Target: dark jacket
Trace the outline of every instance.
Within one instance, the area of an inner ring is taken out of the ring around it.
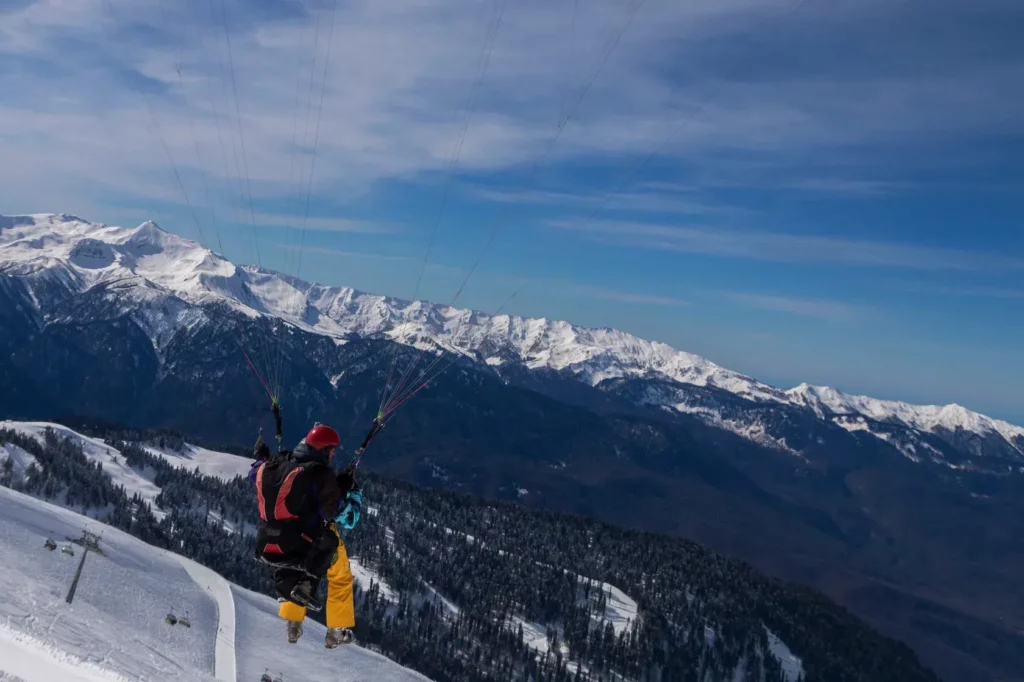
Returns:
[[[325,450],[315,450],[302,440],[291,453],[291,458],[296,465],[305,465],[307,474],[310,478],[312,487],[307,510],[311,513],[315,510],[317,521],[333,519],[344,507],[347,490],[342,490],[328,459],[329,453]]]
[[[290,452],[284,451],[263,462],[255,462],[250,472],[250,478],[256,486],[262,521],[268,525],[280,525],[297,526],[311,534],[320,530],[325,520],[333,519],[344,505],[347,491],[342,489],[329,463],[327,450],[315,450],[303,441]]]

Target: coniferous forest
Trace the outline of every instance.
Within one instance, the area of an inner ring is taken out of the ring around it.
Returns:
[[[357,589],[357,639],[362,644],[436,680],[473,680],[698,682],[736,680],[772,682],[795,679],[772,652],[779,639],[802,661],[803,682],[922,682],[939,680],[906,645],[882,636],[814,590],[767,578],[746,564],[680,539],[623,529],[582,517],[531,511],[517,505],[417,487],[361,471],[365,510],[357,528],[342,534],[351,559],[372,578]],[[241,476],[229,482],[179,467],[141,447],[182,448],[183,438],[168,432],[133,432],[111,427],[76,427],[103,440],[120,452],[128,466],[147,475],[162,491],[154,503],[165,515],[159,520],[145,500],[130,496],[85,455],[78,440],[47,430],[43,442],[0,428],[0,443],[18,446],[36,458],[21,477],[15,477],[9,458],[0,469],[0,483],[86,513],[157,546],[175,551],[207,565],[243,587],[270,594],[269,569],[252,558],[253,536],[258,518],[252,485]],[[622,595],[636,603],[636,612],[624,609]]]

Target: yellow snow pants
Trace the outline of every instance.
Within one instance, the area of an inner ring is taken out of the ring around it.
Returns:
[[[346,549],[333,524],[330,531],[338,535],[338,549],[333,562],[327,572],[327,598],[325,608],[326,624],[328,628],[352,628],[355,623],[353,588],[353,578]],[[287,601],[281,603],[278,616],[289,621],[303,621],[306,615],[306,608],[293,602]]]

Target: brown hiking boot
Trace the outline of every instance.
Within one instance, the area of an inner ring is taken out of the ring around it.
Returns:
[[[332,649],[344,644],[351,644],[354,640],[354,634],[351,629],[345,628],[328,628],[326,632],[325,641],[325,648]]]
[[[288,621],[287,626],[288,641],[293,644],[296,643],[303,633],[302,621]]]

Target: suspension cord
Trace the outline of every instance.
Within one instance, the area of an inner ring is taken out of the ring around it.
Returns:
[[[350,466],[353,470],[357,469],[361,463],[364,454],[370,442],[384,427],[385,423],[380,414],[373,421],[370,428],[360,446],[355,451],[355,456]]]
[[[282,427],[282,419],[279,400],[273,397],[272,402],[271,410],[274,417],[278,450],[280,453],[282,449],[283,434]]]

